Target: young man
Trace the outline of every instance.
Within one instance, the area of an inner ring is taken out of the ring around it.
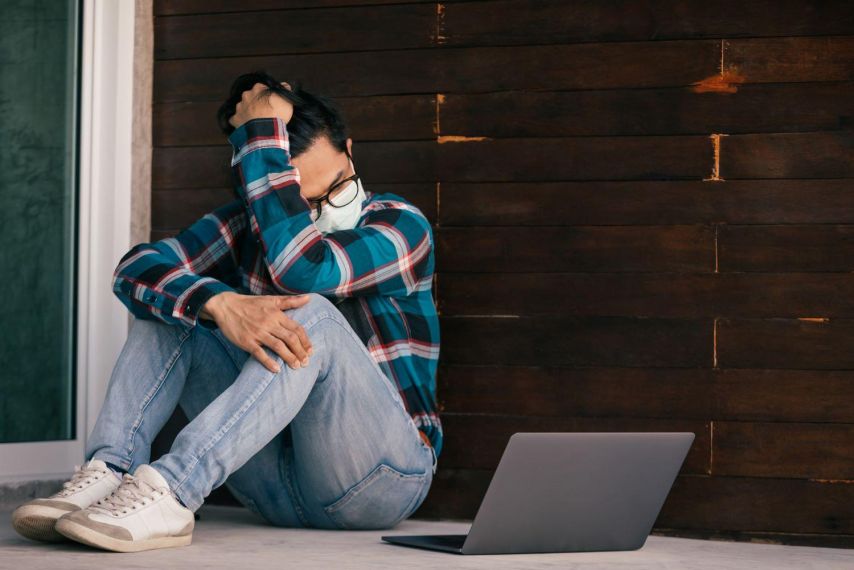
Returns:
[[[191,544],[195,512],[212,489],[224,484],[246,506],[274,525],[339,529],[390,528],[412,514],[427,496],[442,446],[442,429],[436,412],[435,377],[439,348],[438,321],[432,296],[434,256],[432,228],[420,210],[396,194],[365,192],[352,160],[352,140],[333,102],[259,73],[239,77],[221,113],[221,123],[233,148],[232,164],[237,199],[204,216],[174,237],[137,245],[123,256],[114,272],[113,291],[136,317],[109,382],[105,403],[87,444],[85,461],[57,494],[28,502],[13,512],[13,525],[22,535],[39,540],[74,540],[107,550],[128,552]],[[170,452],[150,463],[150,443],[171,415],[178,404],[192,421],[178,434]]]

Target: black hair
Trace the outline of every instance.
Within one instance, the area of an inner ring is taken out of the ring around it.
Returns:
[[[350,135],[349,129],[337,104],[329,98],[304,90],[300,80],[288,81],[292,89],[288,89],[264,70],[258,70],[238,77],[232,84],[229,96],[216,113],[220,128],[225,135],[231,134],[236,129],[227,122],[233,116],[244,91],[249,90],[257,83],[262,83],[270,89],[269,94],[275,93],[285,98],[293,104],[293,115],[287,125],[291,157],[296,157],[303,153],[321,136],[327,137],[333,147],[342,152],[347,152],[346,141]]]

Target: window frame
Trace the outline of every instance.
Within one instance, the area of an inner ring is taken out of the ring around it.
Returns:
[[[74,338],[74,439],[34,442],[0,443],[0,483],[67,478],[84,459],[85,445],[102,405],[113,367],[127,336],[130,321],[124,307],[114,299],[111,289],[111,275],[119,259],[131,246],[133,88],[135,9],[135,0],[108,2],[79,0],[75,9],[80,50],[73,72],[78,79],[75,106],[78,131],[75,176],[77,187],[76,221],[74,225],[76,241],[75,301]]]

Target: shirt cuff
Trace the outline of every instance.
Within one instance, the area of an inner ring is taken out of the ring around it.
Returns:
[[[180,319],[192,327],[199,325],[209,329],[216,329],[218,327],[215,321],[198,317],[201,309],[210,298],[220,293],[228,291],[237,292],[236,289],[220,281],[211,278],[195,289],[181,307],[176,308],[177,315],[172,315]]]
[[[255,150],[263,148],[279,148],[289,153],[289,139],[286,120],[277,117],[275,118],[259,118],[249,120],[236,129],[227,137],[233,148],[232,167],[240,162],[245,155]]]

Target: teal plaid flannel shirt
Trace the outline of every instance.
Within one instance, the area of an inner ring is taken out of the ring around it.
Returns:
[[[168,324],[216,328],[215,322],[199,318],[199,310],[210,297],[227,290],[245,294],[300,294],[314,292],[325,296],[338,305],[386,376],[392,380],[416,426],[426,435],[438,457],[442,447],[442,427],[436,405],[436,376],[439,352],[439,326],[432,290],[435,260],[432,227],[422,212],[404,198],[392,193],[376,194],[368,190],[356,228],[321,234],[311,220],[309,202],[300,194],[299,171],[290,161],[289,140],[285,121],[276,117],[246,121],[227,138],[233,147],[231,166],[237,198],[205,215],[173,237],[134,246],[121,259],[113,274],[112,290],[121,302],[138,318],[160,320]]]

